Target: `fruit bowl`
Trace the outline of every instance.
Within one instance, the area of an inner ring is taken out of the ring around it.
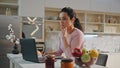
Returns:
[[[90,58],[92,59],[88,62],[82,62],[80,58],[75,58],[75,64],[79,66],[80,67],[90,68],[92,64],[93,65],[95,62],[96,58]]]
[[[73,57],[75,57],[75,64],[81,67],[86,67],[84,68],[88,67],[87,68],[91,67],[91,64],[92,66],[95,62],[95,61],[97,58],[99,54],[97,50],[94,49],[88,50],[86,48],[78,49],[80,48],[75,48],[72,53]]]

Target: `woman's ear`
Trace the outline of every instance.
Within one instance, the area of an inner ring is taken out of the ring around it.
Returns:
[[[75,18],[74,16],[71,21],[72,21],[73,25],[74,24]]]

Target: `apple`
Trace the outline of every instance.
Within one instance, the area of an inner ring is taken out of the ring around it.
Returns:
[[[81,61],[84,63],[86,63],[90,61],[91,59],[90,55],[88,53],[84,53],[81,57]]]
[[[82,53],[84,54],[88,52],[86,48],[82,48]]]
[[[76,57],[80,57],[82,55],[82,51],[78,48],[75,48],[73,52],[72,53],[73,56]]]
[[[76,51],[80,52],[81,50],[79,48],[75,48],[74,51],[76,50]]]

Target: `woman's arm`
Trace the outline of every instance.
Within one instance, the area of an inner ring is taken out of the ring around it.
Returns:
[[[70,43],[70,44],[65,50],[65,55],[68,57],[72,57],[72,52],[74,48],[82,48],[83,46],[84,41],[84,37],[83,33],[79,33],[79,34],[72,36]],[[67,42],[68,41],[64,41],[66,44]],[[64,45],[65,45],[65,44],[64,43]],[[67,44],[67,45],[68,45],[69,44]]]
[[[63,52],[63,50],[61,48],[62,45],[61,42],[62,44],[61,40],[61,36],[59,36],[58,40],[59,38],[59,46],[57,51],[53,52],[47,52],[44,54],[50,54],[58,56],[61,56]]]

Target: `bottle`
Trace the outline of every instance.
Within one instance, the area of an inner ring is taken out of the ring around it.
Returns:
[[[6,15],[11,15],[11,8],[6,8]]]
[[[49,55],[47,56],[46,57],[45,64],[45,68],[54,68],[54,64],[55,60],[53,56]]]
[[[71,59],[64,58],[66,59],[62,59],[61,62],[61,68],[74,68],[73,65],[73,60]]]
[[[98,22],[101,22],[101,16],[98,16]]]

